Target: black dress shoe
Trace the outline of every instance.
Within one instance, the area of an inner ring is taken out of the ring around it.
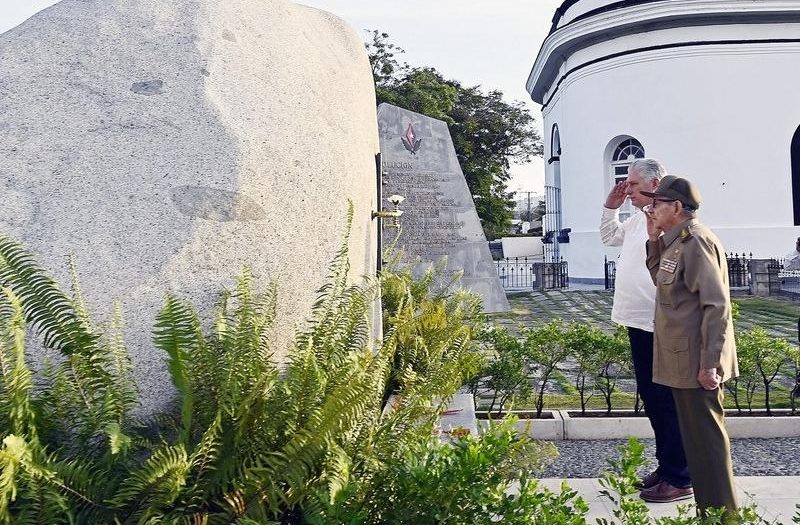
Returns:
[[[657,471],[654,471],[649,474],[645,476],[638,482],[634,486],[636,489],[641,490],[648,489],[654,486],[660,482],[661,478]]]

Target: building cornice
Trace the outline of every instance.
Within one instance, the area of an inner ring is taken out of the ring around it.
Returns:
[[[534,101],[542,104],[546,93],[559,76],[559,70],[568,57],[580,50],[601,42],[644,31],[703,25],[721,25],[755,23],[800,22],[800,3],[796,0],[763,0],[756,2],[749,0],[663,0],[636,4],[609,11],[598,12],[591,16],[576,19],[550,34],[543,43],[527,81],[526,88]]]

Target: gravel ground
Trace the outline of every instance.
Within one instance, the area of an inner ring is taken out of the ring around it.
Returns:
[[[800,476],[800,438],[775,438],[771,439],[731,439],[734,473],[738,476]],[[617,447],[626,443],[626,440],[570,440],[554,442],[559,452],[559,457],[543,471],[541,478],[595,478],[608,468],[608,460],[618,457]],[[645,446],[645,455],[648,462],[648,471],[655,467],[655,443],[653,439],[640,440]]]

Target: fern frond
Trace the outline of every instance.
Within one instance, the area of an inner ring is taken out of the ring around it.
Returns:
[[[167,294],[164,305],[157,316],[153,339],[156,346],[168,354],[168,369],[173,383],[180,395],[181,413],[180,443],[188,444],[192,423],[194,396],[188,370],[189,356],[194,348],[198,347],[198,331],[199,322],[196,315],[192,309],[179,301],[171,294]]]
[[[123,338],[123,324],[122,309],[120,301],[114,301],[113,315],[110,327],[110,333],[106,344],[111,364],[112,375],[116,386],[111,392],[113,394],[112,403],[114,416],[118,425],[123,425],[128,415],[138,404],[138,390],[133,373],[133,366]]]
[[[80,284],[80,280],[75,261],[75,256],[71,253],[68,257],[68,268],[71,280],[72,303],[77,316],[84,324],[90,330],[90,321],[82,290]]]
[[[3,445],[0,451],[0,462],[3,466],[3,473],[0,477],[0,518],[8,514],[8,505],[14,498],[23,485],[27,486],[25,497],[30,501],[24,507],[25,512],[37,515],[54,507],[65,512],[60,518],[70,514],[73,509],[100,509],[101,505],[85,490],[90,476],[82,465],[76,462],[59,464],[53,456],[46,457],[36,442],[26,440],[20,436],[10,435],[3,440]],[[62,472],[69,473],[69,479],[62,476]],[[16,478],[16,482],[9,480],[10,476]]]
[[[42,335],[45,346],[58,350],[67,355],[91,352],[95,347],[98,335],[88,330],[81,317],[76,311],[71,299],[64,294],[36,263],[33,258],[21,245],[0,233],[0,286],[11,288],[19,298],[24,308],[26,321],[36,328],[37,332]]]
[[[143,521],[161,513],[177,499],[185,485],[191,466],[185,450],[181,444],[177,446],[163,446],[155,451],[141,467],[132,471],[127,479],[122,483],[114,496],[108,501],[109,505],[117,509],[119,514],[124,517],[123,522],[131,520]]]
[[[6,320],[5,326],[0,326],[0,353],[5,356],[4,361],[8,361],[2,376],[2,390],[5,397],[2,401],[2,413],[7,421],[6,431],[0,431],[3,436],[7,433],[22,436],[33,441],[37,440],[36,417],[31,403],[32,373],[25,362],[25,325],[23,308],[16,294],[10,288],[4,287],[0,290],[1,295],[10,307],[10,315]]]

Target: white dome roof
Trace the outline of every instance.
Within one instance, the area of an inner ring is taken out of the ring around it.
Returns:
[[[534,101],[543,103],[544,95],[559,78],[561,65],[576,52],[628,35],[650,33],[654,31],[696,26],[708,27],[774,23],[791,24],[800,23],[800,1],[792,0],[667,0],[563,0],[561,6],[556,9],[550,34],[542,45],[527,81],[527,89]],[[789,33],[795,34],[796,26]]]

